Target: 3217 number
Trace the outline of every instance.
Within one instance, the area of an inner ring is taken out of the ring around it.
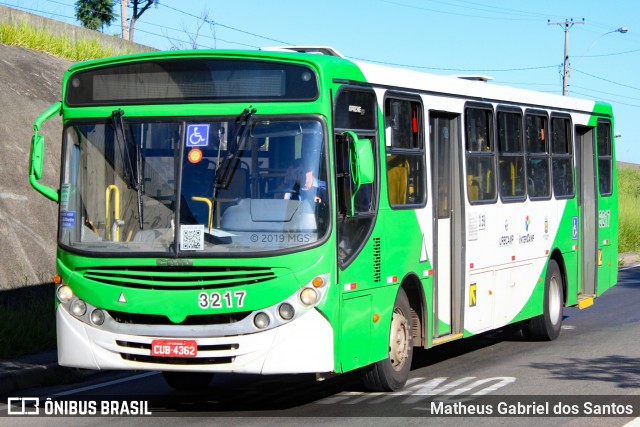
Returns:
[[[198,297],[198,305],[201,309],[205,309],[212,308],[210,309],[229,308],[239,308],[243,307],[246,293],[245,291],[228,291],[223,293],[215,292],[208,293],[204,292],[201,292]]]

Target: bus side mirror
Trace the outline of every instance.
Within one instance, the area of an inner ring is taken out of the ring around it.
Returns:
[[[355,139],[353,145],[353,152],[351,156],[356,163],[353,175],[354,179],[354,183],[357,186],[356,193],[361,185],[373,183],[375,174],[375,168],[372,148],[370,139]]]
[[[38,117],[34,123],[34,134],[31,143],[31,152],[29,178],[31,184],[33,188],[51,200],[57,203],[59,199],[58,191],[38,182],[42,176],[44,165],[44,136],[38,134],[42,123],[55,115],[60,113],[61,109],[61,103],[57,102],[50,107]]]
[[[345,131],[342,135],[346,137],[349,144],[349,157],[351,181],[353,186],[350,192],[350,200],[348,200],[347,215],[351,217],[355,215],[355,208],[356,204],[355,199],[362,185],[373,183],[375,175],[375,166],[372,146],[370,139],[359,139],[355,133],[351,131]]]
[[[38,180],[42,177],[42,173],[44,160],[44,137],[41,135],[34,135],[32,138],[32,147],[31,164],[32,172],[36,180]]]

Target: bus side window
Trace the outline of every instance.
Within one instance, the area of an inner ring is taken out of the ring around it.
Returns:
[[[426,203],[426,176],[425,159],[422,124],[422,104],[415,98],[405,99],[407,94],[388,96],[385,100],[385,132],[387,183],[387,195],[390,205],[394,208],[402,208]]]
[[[500,195],[503,201],[508,202],[524,201],[526,199],[525,178],[525,156],[523,144],[523,135],[522,114],[520,109],[515,107],[499,106],[497,114],[498,136],[498,154],[500,191]]]
[[[466,125],[466,157],[467,191],[469,202],[492,202],[496,200],[495,167],[494,133],[493,128],[493,111],[490,106],[467,108],[465,113]]]
[[[549,144],[547,136],[548,119],[545,112],[528,111],[525,115],[525,134],[527,165],[527,182],[528,186],[527,190],[530,199],[547,199],[551,197],[550,185],[549,148]]]
[[[574,196],[573,172],[573,152],[572,127],[570,117],[555,117],[552,114],[551,123],[552,132],[551,137],[552,154],[551,152],[552,166],[553,194],[557,198],[570,198]]]

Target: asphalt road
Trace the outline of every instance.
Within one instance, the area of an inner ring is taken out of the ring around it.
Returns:
[[[317,382],[313,375],[277,376],[217,375],[205,392],[193,393],[177,392],[168,387],[160,374],[151,372],[108,374],[95,376],[85,383],[25,391],[21,396],[38,396],[42,402],[48,395],[70,399],[109,400],[109,396],[123,396],[131,402],[142,401],[155,416],[143,418],[73,418],[64,425],[141,424],[159,426],[176,424],[175,416],[184,417],[180,422],[192,425],[210,425],[214,419],[217,425],[298,425],[305,422],[326,425],[386,425],[397,422],[407,425],[510,425],[523,426],[545,424],[576,426],[609,426],[640,425],[640,394],[640,266],[620,270],[619,284],[597,299],[594,305],[584,310],[566,308],[562,334],[555,342],[529,342],[514,332],[498,331],[441,346],[431,350],[416,352],[409,382],[404,391],[388,394],[365,393],[356,374],[348,374]],[[465,416],[450,417],[436,416],[447,410],[439,401],[458,402],[458,411],[467,411]],[[1,419],[28,425],[42,423],[36,418],[13,417]],[[618,411],[618,417],[597,417],[599,411]],[[493,417],[470,416],[469,411],[479,412],[491,410]],[[562,410],[568,416],[547,418]],[[50,418],[57,425],[62,418]],[[572,415],[575,410],[582,416]]]

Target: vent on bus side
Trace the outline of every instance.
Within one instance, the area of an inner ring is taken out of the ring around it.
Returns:
[[[373,238],[373,273],[374,283],[379,283],[381,279],[381,238]]]

